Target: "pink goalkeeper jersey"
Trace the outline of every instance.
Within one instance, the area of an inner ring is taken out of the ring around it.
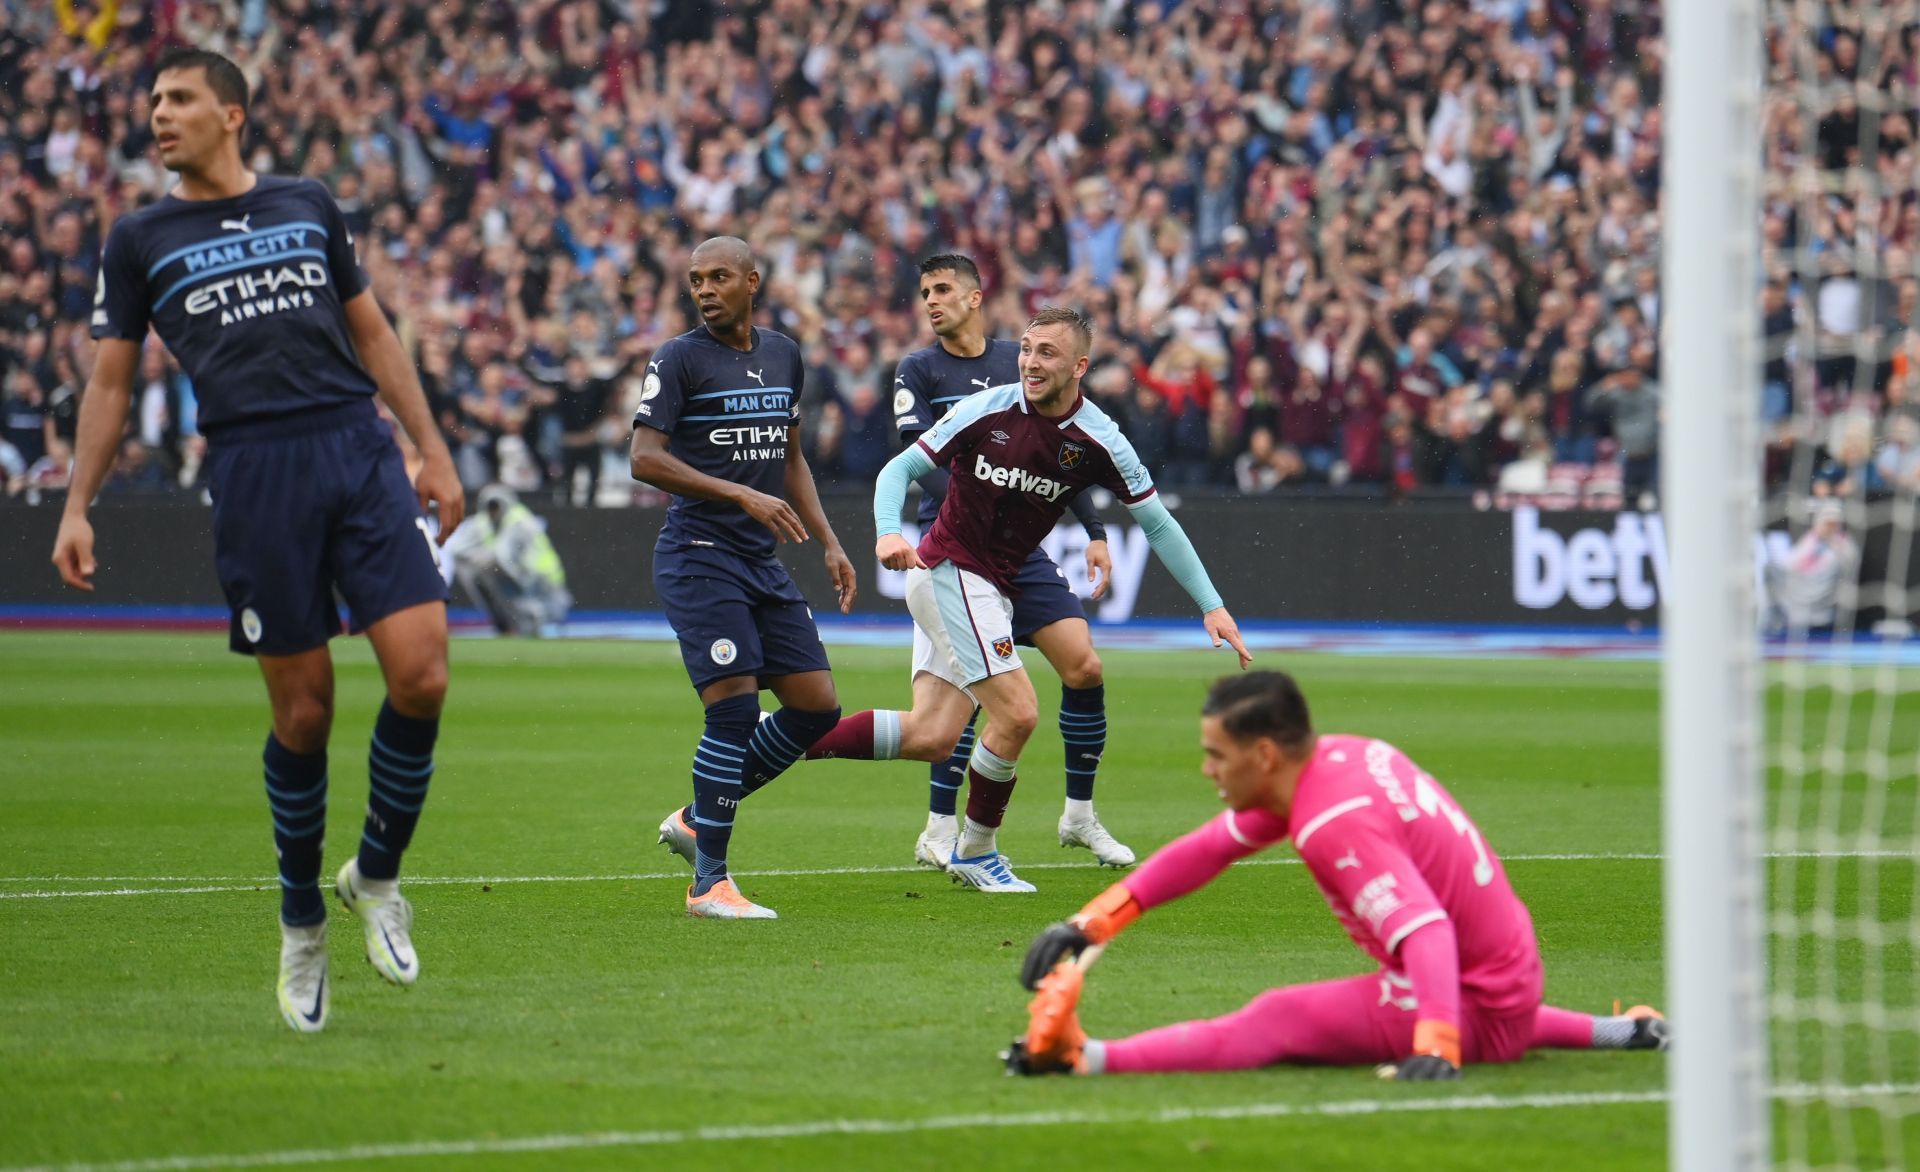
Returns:
[[[1378,739],[1324,734],[1298,784],[1285,832],[1271,814],[1224,814],[1228,830],[1246,847],[1264,847],[1289,837],[1335,914],[1355,943],[1389,970],[1400,970],[1394,951],[1416,928],[1450,919],[1456,938],[1462,999],[1494,1015],[1533,1009],[1541,1000],[1542,970],[1529,911],[1513,890],[1497,856],[1445,788],[1392,745]]]

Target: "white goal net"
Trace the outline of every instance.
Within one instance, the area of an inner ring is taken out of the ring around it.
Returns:
[[[1913,637],[1920,564],[1913,547],[1920,468],[1920,0],[1763,0],[1759,269],[1761,375],[1758,388],[1763,540],[1760,619],[1766,631],[1763,706],[1768,1047],[1773,1163],[1786,1169],[1920,1167],[1920,917],[1912,899],[1920,846],[1920,644]]]

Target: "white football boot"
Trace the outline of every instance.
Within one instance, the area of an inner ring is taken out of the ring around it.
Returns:
[[[410,935],[414,915],[410,903],[398,891],[397,882],[391,895],[375,896],[365,889],[366,881],[358,874],[357,859],[350,858],[337,875],[336,892],[343,904],[362,920],[368,960],[379,975],[391,983],[405,987],[415,983],[419,972],[419,964]]]
[[[915,843],[914,858],[917,863],[939,870],[945,870],[948,862],[954,854],[958,839],[958,822],[955,817],[930,815],[927,827],[922,831]]]
[[[1130,867],[1136,863],[1136,854],[1132,849],[1115,839],[1096,816],[1081,820],[1074,820],[1064,814],[1056,826],[1061,847],[1076,847],[1090,849],[1099,865],[1118,868]]]
[[[695,866],[696,833],[692,825],[686,820],[684,808],[678,808],[659,824],[658,843],[666,845],[672,853],[679,856],[690,866]]]
[[[990,894],[1009,893],[1032,893],[1037,890],[1033,885],[1017,878],[1012,871],[1008,860],[996,850],[966,859],[959,858],[956,847],[945,869],[956,881]]]
[[[299,1032],[318,1032],[324,1027],[328,1013],[330,997],[328,973],[327,923],[323,920],[317,924],[300,928],[281,924],[282,944],[277,994],[280,1011],[288,1026]]]

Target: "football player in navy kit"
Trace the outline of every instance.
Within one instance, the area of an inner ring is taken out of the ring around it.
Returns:
[[[1093,810],[1093,789],[1107,734],[1102,667],[1082,605],[1062,571],[1042,549],[1034,549],[1015,581],[1013,629],[1016,642],[1040,650],[1062,680],[1058,721],[1066,759],[1066,801],[1056,828],[1061,845],[1088,848],[1101,865],[1125,867],[1136,861],[1134,851],[1114,838]],[[906,356],[895,370],[893,411],[903,445],[910,445],[961,400],[990,388],[1019,382],[1019,342],[986,337],[979,269],[966,255],[948,254],[929,257],[920,264],[920,294],[937,342]],[[959,835],[958,796],[974,746],[975,730],[970,721],[952,757],[931,767],[928,822],[915,844],[915,860],[943,870]],[[1113,568],[1103,526],[1088,494],[1074,496],[1070,508],[1089,536],[1085,557],[1096,600],[1107,590]],[[945,495],[949,474],[941,467],[923,477],[918,519],[923,531],[931,527]],[[929,675],[922,686],[935,689],[941,684]]]
[[[798,344],[779,332],[754,327],[751,313],[761,277],[744,240],[717,236],[697,246],[690,259],[689,286],[703,324],[663,345],[648,364],[633,425],[632,476],[674,494],[655,548],[654,581],[707,719],[692,762],[693,803],[670,814],[660,825],[660,840],[695,867],[686,898],[688,915],[722,919],[774,919],[774,911],[746,899],[727,875],[727,853],[738,804],[783,771],[838,722],[840,710],[828,660],[807,602],[774,552],[778,543],[819,541],[843,614],[855,599],[855,572],[827,520],[800,444],[798,401],[803,390],[804,366]],[[772,690],[782,707],[762,720],[758,692]]]
[[[437,504],[443,536],[462,520],[463,496],[450,455],[431,418],[415,371],[368,286],[345,222],[330,194],[317,181],[256,175],[242,164],[240,142],[247,117],[247,82],[230,59],[203,50],[174,50],[160,60],[152,93],[151,126],[163,164],[180,177],[171,194],[115,223],[105,245],[91,328],[99,346],[80,414],[73,479],[52,557],[67,585],[89,591],[96,563],[87,512],[117,450],[145,337],[154,330],[193,380],[206,437],[218,574],[231,611],[230,646],[257,659],[273,711],[263,760],[282,890],[279,1007],[288,1026],[305,1033],[322,1029],[329,1009],[325,908],[319,885],[327,803],[327,747],[334,708],[334,677],[327,641],[340,630],[336,589],[375,650],[388,686],[369,750],[370,798],[357,852],[338,872],[334,890],[361,920],[369,961],[389,983],[412,985],[420,967],[411,939],[412,907],[398,890],[399,866],[425,803],[447,678],[446,594],[424,510]],[[399,448],[372,402],[379,395],[425,458],[416,481],[409,483]]]

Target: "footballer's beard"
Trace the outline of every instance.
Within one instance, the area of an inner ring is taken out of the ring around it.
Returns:
[[[1042,389],[1040,394],[1029,397],[1029,403],[1043,414],[1067,403],[1072,380],[1068,378],[1057,381],[1049,380]]]

